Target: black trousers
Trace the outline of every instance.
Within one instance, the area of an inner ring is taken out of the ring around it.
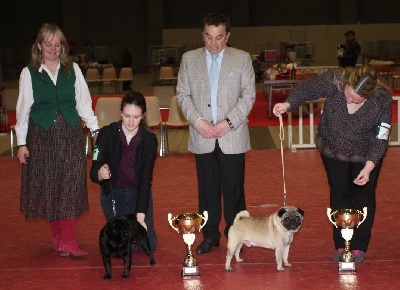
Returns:
[[[371,232],[374,220],[376,204],[375,194],[379,175],[382,165],[383,159],[378,163],[370,174],[369,182],[363,186],[358,186],[352,182],[358,175],[365,165],[361,163],[354,163],[336,160],[322,156],[323,163],[326,171],[330,188],[330,206],[332,210],[347,209],[356,209],[362,211],[364,207],[367,207],[367,219],[361,224],[359,228],[354,228],[353,236],[350,242],[352,250],[361,250],[366,252],[371,238]],[[337,228],[333,227],[333,237],[336,249],[340,248],[344,248],[344,240],[341,234],[341,227]]]
[[[217,242],[221,239],[221,234],[219,230],[219,224],[221,220],[222,212],[222,204],[221,199],[223,194],[223,208],[226,225],[224,233],[227,237],[229,229],[232,224],[237,213],[246,209],[244,190],[245,160],[245,154],[224,154],[221,150],[217,140],[214,152],[203,154],[195,154],[196,165],[197,169],[198,185],[199,213],[202,215],[204,211],[208,211],[208,221],[202,230],[204,238],[212,240],[213,242]]]

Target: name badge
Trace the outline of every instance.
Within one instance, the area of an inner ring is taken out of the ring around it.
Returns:
[[[391,129],[391,125],[387,124],[388,123],[381,122],[378,126],[378,132],[376,138],[382,140],[389,140],[390,133]]]
[[[93,151],[93,160],[97,161],[99,153],[99,150],[96,146]]]

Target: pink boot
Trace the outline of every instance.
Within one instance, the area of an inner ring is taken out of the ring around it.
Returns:
[[[59,220],[55,220],[50,222],[50,226],[53,236],[53,247],[55,251],[58,251],[61,241],[61,233],[60,222]]]
[[[68,255],[77,256],[85,256],[89,254],[85,251],[79,248],[75,240],[72,240],[65,244],[62,241],[60,244],[59,250],[60,256],[70,256]]]
[[[70,218],[65,220],[60,220],[61,232],[61,241],[58,250],[60,254],[60,256],[70,256],[68,255],[77,256],[84,256],[88,255],[88,253],[79,248],[76,242],[76,219],[74,218]]]
[[[58,235],[54,237],[53,240],[53,248],[55,251],[59,251],[59,249],[61,242],[61,237],[62,236]]]

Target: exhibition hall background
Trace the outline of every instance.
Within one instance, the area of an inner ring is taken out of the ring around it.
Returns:
[[[252,54],[258,54],[257,44],[271,42],[288,41],[288,31],[292,29],[303,29],[308,31],[307,40],[315,43],[315,57],[320,65],[336,65],[336,45],[344,41],[343,33],[349,29],[354,29],[358,40],[400,39],[399,31],[398,12],[400,8],[400,1],[392,0],[316,0],[290,1],[256,0],[222,0],[218,1],[204,0],[198,1],[176,0],[123,0],[115,1],[76,0],[34,1],[5,1],[0,10],[0,49],[14,49],[24,52],[18,48],[29,48],[36,33],[43,22],[53,22],[61,27],[69,40],[80,46],[90,45],[119,46],[133,45],[134,68],[138,71],[148,71],[147,46],[162,45],[201,45],[200,22],[206,14],[213,11],[224,13],[231,18],[232,30],[231,45],[247,51]],[[4,63],[11,60],[9,55],[0,60]],[[22,56],[11,56],[20,60]]]

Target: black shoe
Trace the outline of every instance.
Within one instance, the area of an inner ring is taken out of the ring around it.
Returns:
[[[206,239],[204,239],[202,243],[196,248],[196,253],[198,254],[207,253],[211,251],[213,247],[219,247],[220,244],[219,241],[214,243],[210,240]]]

